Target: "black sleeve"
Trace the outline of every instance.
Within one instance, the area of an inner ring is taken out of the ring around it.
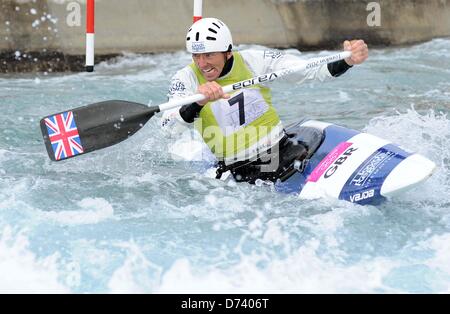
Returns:
[[[183,119],[186,123],[191,123],[195,120],[194,119],[198,117],[200,112],[203,107],[196,103],[192,103],[192,104],[182,106],[179,111],[180,115]]]
[[[338,60],[340,61],[333,62],[328,64],[328,69],[330,73],[333,77],[338,77],[345,73],[346,71],[352,67],[345,62],[345,60]]]

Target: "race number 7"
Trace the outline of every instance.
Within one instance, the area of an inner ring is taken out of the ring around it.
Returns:
[[[244,125],[245,123],[245,119],[244,100],[244,94],[242,93],[240,93],[234,97],[230,99],[229,99],[228,103],[232,106],[236,104],[237,103],[239,107],[239,118],[240,126]]]

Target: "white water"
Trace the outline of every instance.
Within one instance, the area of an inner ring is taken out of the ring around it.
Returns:
[[[295,85],[282,81],[273,83],[274,101],[285,124],[307,117],[348,126],[385,138],[428,157],[438,165],[438,171],[423,185],[379,206],[361,206],[334,200],[302,201],[291,195],[281,195],[264,186],[227,183],[207,178],[192,170],[186,162],[172,160],[168,150],[175,140],[164,137],[155,118],[130,139],[116,146],[60,163],[51,163],[46,154],[39,128],[39,119],[49,114],[107,99],[119,99],[156,104],[164,102],[170,76],[191,59],[183,52],[150,56],[128,55],[113,63],[98,65],[94,74],[15,76],[0,77],[0,238],[0,292],[84,292],[193,293],[258,292],[283,293],[324,292],[415,293],[419,292],[450,293],[450,120],[450,65],[441,62],[450,53],[450,40],[441,39],[413,47],[372,51],[369,61],[332,82]]]

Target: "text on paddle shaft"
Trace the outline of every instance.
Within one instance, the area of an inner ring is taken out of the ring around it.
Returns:
[[[270,81],[274,80],[279,77],[278,76],[276,73],[270,73],[272,74],[268,74],[256,77],[245,81],[239,82],[235,84],[232,85],[233,90],[237,90],[251,86],[256,84]]]
[[[321,65],[329,63],[343,59],[341,58],[343,57],[339,54],[340,55],[335,55],[312,61],[307,64],[306,67],[307,70],[313,68],[317,67]]]
[[[237,298],[227,298],[219,300],[196,300],[189,298],[181,302],[181,309],[206,309],[211,312],[215,308],[236,309],[267,309],[269,304],[269,298],[262,299],[244,298],[245,299]]]

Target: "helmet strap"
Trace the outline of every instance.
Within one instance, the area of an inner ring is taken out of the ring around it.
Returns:
[[[221,77],[227,74],[231,71],[234,61],[234,57],[232,54],[231,56],[228,60],[227,57],[228,52],[224,52],[224,54],[225,62],[224,67],[219,77]]]

